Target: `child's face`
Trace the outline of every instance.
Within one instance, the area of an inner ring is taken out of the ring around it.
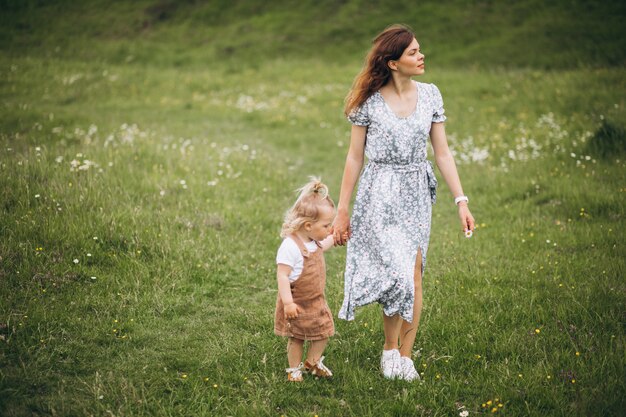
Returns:
[[[319,218],[314,222],[307,222],[305,226],[306,231],[309,238],[318,241],[324,240],[331,232],[332,223],[334,219],[335,215],[334,209],[328,206],[323,206],[325,207],[320,208],[319,214]]]

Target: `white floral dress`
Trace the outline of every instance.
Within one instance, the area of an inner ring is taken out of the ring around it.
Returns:
[[[343,304],[338,315],[340,319],[353,320],[356,307],[376,302],[383,304],[384,314],[388,316],[399,314],[404,320],[413,321],[414,287],[413,275],[417,252],[421,249],[422,259],[421,271],[424,272],[430,234],[432,206],[435,202],[437,182],[432,165],[426,158],[427,152],[426,148],[432,124],[445,121],[442,97],[437,87],[433,84],[415,82],[418,93],[417,105],[413,113],[406,117],[398,117],[385,102],[380,92],[376,92],[347,118],[353,125],[367,126],[365,151],[368,161],[361,175],[351,220],[352,238],[348,240]]]

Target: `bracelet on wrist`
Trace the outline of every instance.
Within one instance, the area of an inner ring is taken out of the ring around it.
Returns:
[[[469,200],[467,196],[463,195],[461,196],[459,196],[454,199],[455,205],[457,205],[461,202],[469,202]]]

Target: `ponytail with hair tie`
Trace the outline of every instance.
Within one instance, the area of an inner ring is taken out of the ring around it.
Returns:
[[[309,195],[314,195],[318,197],[323,200],[329,196],[329,189],[325,184],[321,182],[320,178],[311,176],[308,183],[296,191],[300,193],[297,201],[297,202],[301,201],[305,197]]]
[[[319,207],[325,205],[334,209],[334,203],[329,194],[329,190],[327,185],[321,182],[320,178],[316,177],[310,177],[308,183],[296,191],[299,193],[297,200],[291,208],[285,213],[284,222],[282,227],[281,236],[285,237],[296,231],[307,221],[315,221],[319,214]]]
[[[324,199],[328,197],[329,191],[327,186],[320,181],[319,180],[313,185],[312,190],[312,192],[317,195],[320,197],[318,198]]]

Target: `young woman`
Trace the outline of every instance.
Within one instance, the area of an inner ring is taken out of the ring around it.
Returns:
[[[385,340],[381,361],[381,370],[386,378],[398,378],[410,381],[420,379],[411,358],[422,307],[422,282],[430,233],[432,206],[435,201],[437,183],[431,163],[426,158],[427,137],[430,137],[437,165],[455,198],[463,231],[468,232],[474,230],[474,220],[468,208],[468,198],[464,196],[454,160],[449,150],[443,124],[445,120],[442,97],[436,85],[416,82],[411,78],[425,73],[424,55],[411,29],[402,25],[392,25],[376,37],[362,70],[357,76],[346,100],[345,113],[352,125],[351,140],[344,171],[334,228],[334,244],[348,244],[345,275],[344,300],[338,317],[353,321],[355,308],[374,302],[382,303]],[[351,219],[349,215],[350,199],[360,174],[359,185]],[[369,161],[362,172],[365,155]]]

